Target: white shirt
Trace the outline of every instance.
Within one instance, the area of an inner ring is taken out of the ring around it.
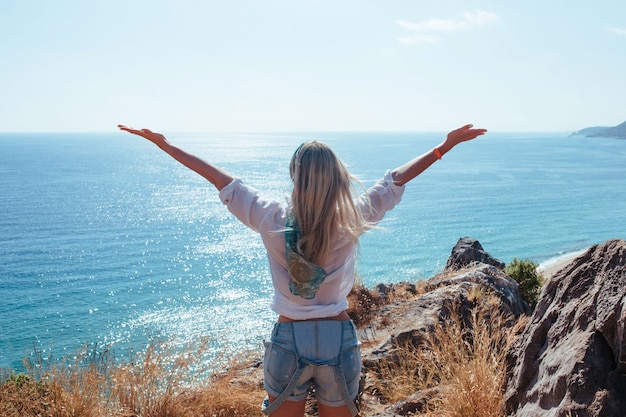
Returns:
[[[348,307],[347,297],[354,284],[357,243],[351,240],[338,238],[330,255],[323,267],[327,274],[314,299],[306,299],[291,293],[289,286],[290,278],[287,268],[285,235],[284,233],[289,207],[286,203],[261,197],[255,189],[245,186],[241,179],[236,179],[220,191],[220,199],[240,221],[260,234],[267,252],[274,291],[271,303],[272,310],[278,314],[297,320],[331,317],[339,314]],[[357,209],[361,210],[366,220],[376,224],[400,201],[405,188],[394,184],[389,170],[382,179],[356,200]],[[367,200],[367,196],[371,200],[371,207]]]

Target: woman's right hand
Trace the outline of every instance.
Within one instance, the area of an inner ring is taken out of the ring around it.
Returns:
[[[468,124],[464,126],[452,131],[447,134],[446,142],[452,147],[462,142],[468,141],[473,139],[486,133],[488,131],[485,129],[474,129],[472,124]]]
[[[120,124],[117,127],[121,130],[126,131],[132,134],[140,136],[160,146],[162,144],[166,142],[165,136],[161,134],[156,132],[152,132],[151,130],[147,129],[136,129]]]

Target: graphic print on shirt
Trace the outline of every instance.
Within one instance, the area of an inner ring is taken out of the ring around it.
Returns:
[[[286,252],[288,272],[290,276],[290,290],[293,295],[299,296],[305,299],[313,299],[327,275],[326,271],[320,266],[306,260],[297,252],[297,245],[300,235],[300,231],[292,212],[287,220],[285,235],[286,245]]]

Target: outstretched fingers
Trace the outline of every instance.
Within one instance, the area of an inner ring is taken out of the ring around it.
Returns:
[[[142,129],[137,129],[133,128],[120,124],[117,127],[121,130],[140,136],[157,144],[165,140],[165,138],[162,134],[154,132],[149,129],[144,128]]]
[[[468,124],[457,129],[452,131],[448,134],[448,138],[452,140],[456,143],[458,143],[471,140],[486,133],[488,129],[478,128],[474,129],[472,124]]]
[[[129,127],[125,125],[119,124],[118,127],[121,130],[134,134],[140,134],[141,132],[140,130],[130,127]]]

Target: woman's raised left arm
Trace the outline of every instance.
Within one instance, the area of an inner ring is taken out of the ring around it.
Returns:
[[[403,185],[419,175],[459,143],[471,140],[487,132],[487,129],[474,129],[473,125],[469,124],[457,129],[449,132],[445,140],[440,145],[408,162],[392,171],[392,177],[396,185]]]

